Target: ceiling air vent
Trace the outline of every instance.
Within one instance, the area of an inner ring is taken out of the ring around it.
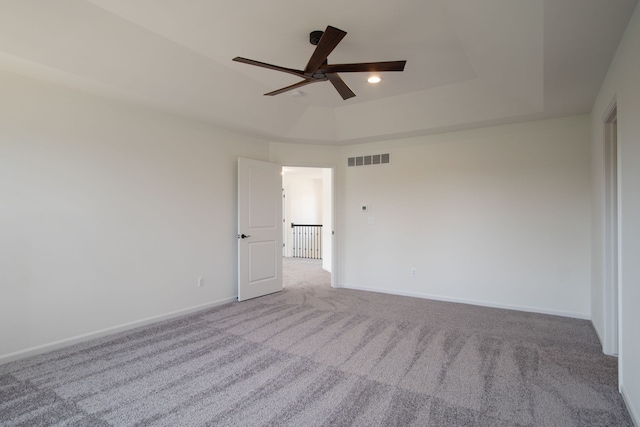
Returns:
[[[390,153],[384,154],[367,155],[355,157],[349,157],[347,160],[347,167],[360,166],[377,165],[390,163]]]

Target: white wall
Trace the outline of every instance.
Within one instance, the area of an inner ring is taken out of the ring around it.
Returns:
[[[344,147],[342,157],[390,152],[391,164],[356,167],[342,166],[343,179],[336,185],[344,187],[343,214],[344,246],[342,253],[341,283],[346,287],[366,289],[588,318],[590,309],[590,188],[589,117],[579,117],[479,129],[469,131]],[[364,204],[369,206],[369,212],[363,213],[359,207]],[[416,268],[416,278],[411,277],[411,268]],[[371,216],[375,224],[368,223]]]
[[[618,123],[619,206],[620,235],[619,248],[620,329],[619,340],[619,380],[620,388],[636,425],[640,425],[640,352],[640,312],[638,305],[640,298],[640,182],[640,57],[638,53],[640,44],[640,8],[636,7],[592,110],[591,119],[592,133],[593,199],[592,303],[593,323],[600,336],[604,338],[604,240],[604,132],[603,119],[612,100],[616,98]]]
[[[283,180],[283,184],[287,192],[286,192],[291,208],[291,212],[287,221],[302,224],[322,224],[322,200],[322,180],[317,178],[311,178],[303,176],[284,175]]]
[[[268,160],[268,143],[160,113],[145,110],[0,72],[0,305],[0,362],[82,336],[187,309],[236,298],[237,222],[236,185],[238,156]],[[196,288],[196,277],[204,275],[204,288]]]

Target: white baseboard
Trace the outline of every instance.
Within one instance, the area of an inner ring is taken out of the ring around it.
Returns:
[[[635,426],[636,426],[640,427],[640,415],[632,404],[631,400],[628,397],[625,390],[623,385],[620,385],[620,392],[625,403],[627,409],[630,415]]]
[[[189,314],[235,301],[237,301],[237,297],[233,297],[183,309],[160,315],[150,317],[116,326],[84,334],[34,347],[0,356],[0,365],[21,359],[33,356],[97,338],[143,326],[165,320]]]
[[[505,309],[528,312],[553,315],[587,320],[591,320],[590,315],[583,313],[568,312],[534,307],[494,303],[488,301],[474,300],[420,293],[410,292],[395,290],[365,287],[345,284],[339,287],[347,289],[359,290],[411,297],[466,304],[495,308]]]
[[[603,354],[610,356],[617,357],[618,357],[617,350],[616,352],[610,351],[610,347],[609,349],[605,344],[604,338],[596,326],[596,324],[592,321],[591,323],[594,330],[599,341]]]
[[[603,353],[607,354],[604,350],[604,341],[603,336],[601,336],[600,332],[593,321],[591,322],[592,326],[598,339],[602,349],[603,349]]]

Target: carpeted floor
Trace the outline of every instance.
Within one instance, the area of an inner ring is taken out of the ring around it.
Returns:
[[[588,321],[357,291],[329,288],[329,275],[320,269],[319,261],[287,259],[285,266],[285,291],[241,303],[234,303],[0,366],[0,426],[72,425],[76,426],[137,425],[185,426],[190,425],[281,425],[304,426],[324,425],[517,426],[632,426],[617,388],[617,360],[603,355],[592,327]]]

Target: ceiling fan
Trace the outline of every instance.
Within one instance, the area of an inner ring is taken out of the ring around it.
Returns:
[[[406,60],[398,61],[378,62],[343,64],[328,64],[327,57],[344,37],[346,32],[328,25],[325,31],[314,31],[310,33],[310,43],[317,46],[304,70],[299,70],[277,66],[241,57],[232,58],[235,61],[296,75],[304,80],[286,87],[264,94],[270,96],[277,95],[313,83],[329,80],[344,100],[354,97],[355,93],[351,90],[337,73],[356,72],[371,72],[404,71]]]

